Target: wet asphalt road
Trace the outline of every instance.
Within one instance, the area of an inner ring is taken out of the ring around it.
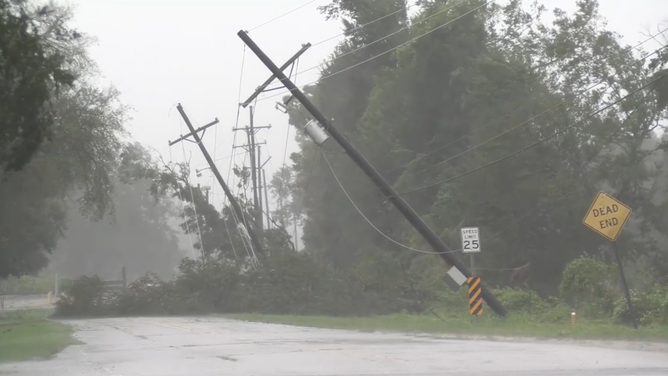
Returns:
[[[1,295],[0,298],[4,300],[4,310],[7,311],[29,309],[47,309],[53,306],[48,304],[47,295],[45,294],[36,294],[34,295]]]
[[[148,375],[163,376],[256,375],[260,376],[393,375],[539,376],[668,376],[668,352],[649,352],[578,346],[561,343],[531,343],[446,339],[437,339],[424,336],[356,332],[241,322],[218,318],[133,318],[88,320],[68,322],[77,329],[76,337],[85,343],[70,347],[51,360],[0,365],[0,375],[31,376],[131,376]]]

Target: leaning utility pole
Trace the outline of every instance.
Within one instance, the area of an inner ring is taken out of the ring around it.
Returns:
[[[422,219],[415,211],[392,187],[350,142],[332,124],[308,98],[258,46],[248,35],[245,31],[241,30],[237,34],[275,76],[303,106],[337,142],[354,162],[386,196],[395,207],[411,224],[440,256],[450,265],[458,269],[466,277],[473,277],[472,273],[463,262],[453,255],[452,251]],[[482,296],[487,303],[499,316],[506,316],[507,312],[505,308],[496,298],[487,287],[483,285]]]
[[[241,208],[236,199],[223,179],[213,160],[202,142],[199,132],[202,131],[202,135],[204,135],[205,130],[209,127],[218,123],[218,118],[213,122],[201,127],[196,130],[185,113],[180,103],[176,107],[190,131],[190,133],[174,141],[169,142],[170,146],[182,141],[187,140],[188,137],[192,136],[203,154],[216,178],[230,202],[238,218],[243,218],[244,216]],[[254,248],[256,252],[264,255],[264,249],[260,240],[252,227],[253,226],[245,226]]]

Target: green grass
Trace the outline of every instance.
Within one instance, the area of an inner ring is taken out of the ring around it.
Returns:
[[[46,310],[28,310],[0,313],[0,363],[38,359],[45,359],[50,357],[72,344],[77,342],[71,337],[72,331],[67,325],[48,321],[47,318],[50,312]]]
[[[579,320],[574,327],[570,322],[570,318],[555,321],[551,318],[537,317],[528,315],[514,314],[504,319],[488,316],[475,320],[470,317],[439,315],[443,320],[432,315],[414,315],[400,314],[370,317],[344,317],[237,314],[224,316],[229,318],[247,321],[262,322],[314,327],[369,331],[383,331],[454,335],[459,336],[491,336],[537,338],[601,339],[610,340],[638,340],[668,342],[668,326],[654,327],[643,327],[636,331],[632,328],[605,322],[585,321]]]

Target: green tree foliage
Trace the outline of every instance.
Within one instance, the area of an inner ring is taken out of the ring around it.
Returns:
[[[51,4],[36,6],[24,1],[0,1],[0,26],[4,28],[0,35],[0,70],[0,90],[3,134],[0,144],[3,165],[0,208],[0,278],[28,273],[35,273],[47,265],[50,252],[55,248],[65,229],[68,209],[78,209],[90,219],[96,220],[113,213],[112,192],[120,143],[119,139],[124,135],[124,124],[127,119],[125,106],[120,105],[116,90],[99,88],[91,84],[95,67],[84,50],[91,39],[69,28],[67,23],[71,16],[70,10]],[[73,200],[77,205],[69,205]]]
[[[326,18],[341,20],[346,35],[322,68],[321,79],[303,91],[426,220],[456,250],[462,226],[480,226],[484,253],[477,258],[477,271],[511,312],[550,313],[557,321],[567,320],[573,308],[583,317],[628,321],[629,315],[618,288],[619,281],[608,243],[580,223],[596,192],[604,189],[633,208],[634,213],[618,243],[626,263],[652,265],[655,281],[645,281],[650,289],[632,292],[643,324],[667,323],[665,289],[659,282],[668,267],[666,213],[668,169],[665,139],[661,136],[667,115],[661,85],[666,51],[645,51],[622,44],[619,36],[607,30],[596,0],[578,0],[573,15],[555,9],[551,23],[543,21],[546,10],[538,1],[529,5],[513,0],[501,5],[480,0],[429,0],[416,2],[409,17],[404,0],[335,0],[321,9]],[[444,306],[454,314],[466,314],[466,291],[453,292],[444,287],[445,269],[432,255],[413,251],[429,248],[333,141],[321,149],[302,133],[296,137],[301,150],[291,156],[291,169],[278,171],[272,179],[272,193],[279,203],[275,216],[282,223],[303,222],[305,252],[289,252],[287,233],[276,230],[261,234],[269,254],[258,263],[248,252],[249,243],[240,229],[251,224],[251,202],[242,194],[239,199],[245,213],[239,219],[227,206],[220,212],[210,205],[202,191],[190,183],[188,165],[158,165],[141,146],[129,145],[124,149],[121,168],[125,182],[151,180],[151,192],[159,201],[174,197],[186,204],[180,226],[197,239],[198,257],[183,259],[175,280],[167,282],[150,273],[110,299],[96,280],[81,279],[78,284],[95,286],[94,294],[75,283],[57,309],[65,315],[93,313],[99,315],[174,314],[210,312],[353,315],[427,311]],[[343,193],[325,161],[323,153],[358,207],[383,233],[374,232]],[[289,105],[290,123],[301,128],[311,119],[294,99]],[[242,187],[248,183],[248,169],[234,168]],[[415,248],[411,252],[388,238]]]
[[[74,83],[78,73],[72,63],[76,57],[68,53],[75,49],[65,50],[61,46],[77,47],[86,41],[84,36],[66,26],[70,15],[67,10],[51,4],[36,6],[22,0],[1,0],[0,5],[0,78],[0,127],[3,131],[0,140],[0,164],[4,171],[16,171],[26,165],[45,139],[52,134],[54,123],[53,110],[48,107],[56,91]]]
[[[307,253],[284,252],[269,254],[258,266],[249,268],[244,262],[211,258],[205,261],[186,258],[180,263],[178,276],[173,281],[165,281],[150,273],[132,283],[124,292],[112,292],[104,288],[98,277],[81,277],[70,286],[57,304],[56,314],[63,316],[100,316],[162,314],[184,314],[218,312],[230,313],[253,312],[280,314],[308,314],[353,315],[386,314],[403,310],[410,312],[422,312],[432,303],[430,285],[411,284],[409,278],[394,281],[387,272],[393,272],[396,262],[384,254],[382,265],[374,262],[363,264],[357,269],[349,273],[339,271],[319,261]]]
[[[146,149],[135,143],[126,146],[121,157],[122,181],[129,183],[145,180],[150,181],[149,191],[157,201],[169,199],[182,201],[185,205],[183,211],[179,214],[182,221],[179,225],[185,233],[193,235],[193,246],[199,253],[196,258],[203,260],[215,259],[239,261],[243,263],[253,263],[254,253],[245,228],[253,225],[251,210],[252,206],[250,201],[242,195],[236,198],[243,211],[243,216],[239,219],[230,206],[225,206],[221,212],[210,204],[202,187],[191,185],[189,178],[191,172],[187,163],[177,164],[153,161]],[[259,234],[268,251],[280,253],[292,249],[289,237],[283,229],[267,229]],[[244,171],[238,170],[234,173],[246,176]]]
[[[573,15],[556,9],[551,24],[542,20],[546,9],[537,2],[528,6],[517,0],[502,6],[477,0],[420,2],[413,18],[401,12],[363,28],[355,27],[405,6],[393,1],[338,1],[322,9],[328,18],[341,18],[347,34],[323,68],[321,81],[305,90],[315,103],[428,222],[456,250],[461,226],[481,226],[484,253],[479,262],[481,277],[494,284],[508,285],[512,269],[530,262],[533,276],[527,283],[543,295],[557,293],[562,272],[570,262],[587,253],[608,261],[612,260],[608,243],[580,223],[596,192],[603,189],[633,208],[634,214],[618,244],[628,262],[667,254],[659,242],[666,233],[665,204],[656,202],[659,180],[667,173],[655,164],[663,159],[666,143],[659,135],[665,125],[666,113],[653,81],[660,77],[664,49],[657,52],[624,45],[616,34],[607,29],[595,0],[580,0]],[[401,273],[406,273],[418,255],[400,248],[370,228],[342,194],[311,140],[299,135],[300,153],[293,154],[294,191],[304,191],[304,240],[308,251],[342,268],[354,268],[368,249],[381,249],[402,259]],[[361,210],[387,235],[409,246],[429,248],[334,143],[328,143],[326,151],[339,178]],[[290,123],[298,127],[305,125],[307,112],[295,101],[290,102]],[[409,40],[391,53],[384,52]],[[373,57],[368,63],[345,69]]]
[[[406,32],[401,32],[385,37],[408,24],[405,1],[386,1],[368,0],[358,1],[340,0],[321,9],[329,18],[342,20],[347,37],[344,42],[336,47],[329,62],[322,69],[322,76],[337,74],[332,79],[324,80],[317,87],[307,88],[307,93],[315,104],[328,116],[335,119],[336,124],[346,136],[355,139],[358,120],[364,113],[374,82],[374,78],[383,67],[392,65],[395,60],[394,54],[386,54],[354,69],[339,72],[401,43],[406,37]],[[307,219],[304,223],[304,242],[307,248],[322,255],[322,259],[333,263],[338,267],[349,267],[355,263],[357,251],[369,241],[368,232],[363,221],[348,204],[341,205],[345,199],[321,158],[316,155],[316,150],[310,139],[300,134],[297,138],[303,151],[291,156],[295,172],[295,192],[299,192],[304,197],[292,201],[304,204],[302,213]],[[373,220],[392,221],[382,210],[378,210],[384,199],[376,193],[369,194],[370,183],[366,179],[340,150],[336,147],[333,163],[337,168],[346,171],[341,180],[352,190],[368,193],[364,197],[368,204],[375,207],[373,213],[368,213]],[[297,101],[291,101],[290,123],[301,128],[308,121],[307,112],[299,107]],[[375,156],[370,160],[379,168],[384,168],[385,156]],[[399,12],[378,22],[374,22],[363,28],[358,28],[384,15]],[[387,231],[389,224],[378,224]]]
[[[285,166],[275,172],[270,183],[270,187],[273,197],[276,201],[277,207],[272,213],[275,219],[284,227],[290,224],[290,223],[297,214],[299,205],[298,194],[295,189],[295,183],[292,168]]]

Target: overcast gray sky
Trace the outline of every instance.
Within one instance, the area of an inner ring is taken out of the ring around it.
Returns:
[[[220,121],[215,130],[210,128],[205,137],[205,145],[215,155],[223,177],[227,177],[237,108],[241,67],[244,59],[243,44],[236,34],[241,29],[249,30],[277,16],[306,4],[308,0],[247,0],[239,1],[189,0],[73,0],[76,10],[75,27],[99,39],[91,52],[105,78],[121,91],[123,102],[135,108],[130,129],[135,139],[158,150],[168,160],[171,151],[167,143],[187,131],[174,106],[180,101],[196,127],[205,124],[217,117]],[[292,13],[251,32],[251,36],[279,66],[305,43],[314,43],[339,34],[341,30],[339,21],[326,22],[316,6],[327,4],[330,0],[317,0]],[[668,18],[668,0],[601,0],[601,12],[609,21],[609,27],[625,36],[625,41],[634,44],[646,38],[642,33],[652,29],[655,33],[659,24]],[[267,165],[267,179],[282,165],[287,128],[287,116],[274,109],[276,98],[258,102],[255,124],[260,125],[272,124],[272,129],[259,132],[259,140],[268,142],[262,149],[265,156],[273,156]],[[245,98],[269,76],[269,72],[250,50],[246,50],[240,97]],[[300,70],[317,65],[325,59],[340,38],[310,49],[301,59]],[[208,166],[195,144],[184,143],[186,159],[192,154],[192,166],[199,169]],[[196,182],[213,186],[215,203],[221,203],[222,193],[208,170]],[[543,0],[549,8],[560,7],[568,11],[574,10],[575,0]],[[298,83],[306,83],[317,79],[318,70],[314,69],[298,77]],[[174,161],[184,161],[184,151],[181,145],[175,145],[171,152]],[[287,155],[296,150],[292,128]],[[248,110],[241,112],[240,127],[248,124]],[[238,132],[237,145],[245,139],[245,134]],[[235,163],[242,164],[243,155],[237,155]]]

